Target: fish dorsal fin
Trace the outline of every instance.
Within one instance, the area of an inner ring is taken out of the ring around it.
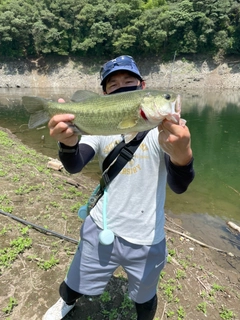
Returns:
[[[94,98],[95,96],[95,98],[99,96],[100,95],[96,93],[91,91],[85,90],[79,90],[75,92],[71,98],[71,101],[76,102],[80,102],[90,98]]]
[[[32,113],[34,113],[42,110],[47,107],[47,100],[43,98],[31,96],[23,96],[22,98],[22,102],[27,112]]]
[[[29,129],[32,129],[44,124],[49,121],[49,115],[47,111],[42,110],[30,115],[30,118],[28,124]]]

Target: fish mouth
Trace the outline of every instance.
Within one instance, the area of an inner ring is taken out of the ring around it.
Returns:
[[[148,119],[144,111],[141,109],[140,111],[140,115],[144,120],[148,120]]]

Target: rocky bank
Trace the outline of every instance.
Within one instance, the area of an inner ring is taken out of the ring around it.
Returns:
[[[41,56],[37,58],[12,59],[0,58],[0,88],[73,88],[95,90],[100,90],[99,81],[99,71],[101,66],[107,59],[93,60],[77,57],[55,57],[51,56],[45,57]],[[211,58],[204,56],[189,56],[176,58],[175,61],[165,63],[160,57],[153,57],[141,59],[135,56],[135,59],[144,78],[147,82],[148,87],[168,89],[173,89],[189,90],[193,89],[214,90],[229,89],[238,90],[240,87],[240,57],[235,56],[223,59],[218,63]]]

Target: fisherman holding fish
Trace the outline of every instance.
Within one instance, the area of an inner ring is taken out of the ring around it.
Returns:
[[[100,198],[84,221],[80,232],[81,240],[65,279],[60,286],[60,299],[43,315],[43,320],[60,320],[74,307],[77,300],[83,295],[93,296],[102,294],[110,278],[117,267],[122,266],[128,277],[128,295],[135,303],[138,320],[153,320],[157,307],[157,287],[160,273],[166,264],[167,254],[164,226],[164,207],[166,191],[166,182],[176,194],[185,192],[194,177],[193,160],[189,128],[180,120],[180,101],[171,104],[175,110],[165,112],[166,101],[157,112],[150,111],[144,104],[151,104],[150,96],[145,89],[146,96],[142,98],[144,101],[135,118],[128,119],[126,115],[120,121],[118,128],[124,130],[118,134],[106,135],[81,135],[80,141],[73,124],[76,117],[74,113],[55,114],[49,121],[50,135],[59,142],[59,157],[67,171],[73,174],[81,171],[83,167],[97,155],[99,160],[100,168],[108,153],[123,139],[133,140],[139,130],[135,128],[133,122],[137,123],[139,118],[154,124],[143,130],[149,130],[134,155],[132,159],[107,187],[108,200],[106,210],[107,226],[113,236],[110,242],[101,238],[104,227],[104,195]],[[146,85],[132,57],[124,55],[109,61],[103,65],[100,72],[103,94],[109,96],[117,112],[121,113],[123,107],[118,107],[117,100],[130,94],[142,95]],[[87,129],[81,131],[88,133]]]

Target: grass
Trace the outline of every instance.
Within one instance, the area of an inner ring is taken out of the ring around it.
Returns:
[[[10,267],[12,263],[16,260],[19,254],[24,252],[25,250],[30,248],[32,245],[32,239],[28,238],[20,237],[17,238],[10,241],[10,242],[9,246],[2,249],[0,249],[0,271],[1,275],[2,273],[5,267],[6,268]]]

